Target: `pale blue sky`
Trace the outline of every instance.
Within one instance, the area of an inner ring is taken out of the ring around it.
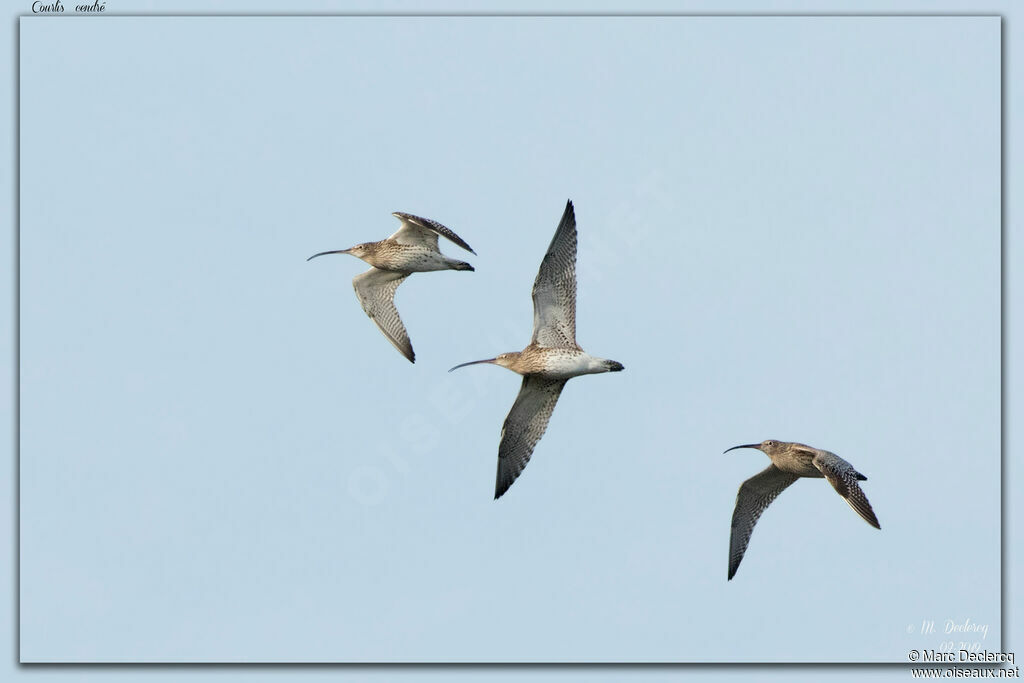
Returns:
[[[21,22],[21,655],[25,660],[903,661],[907,650],[941,643],[906,630],[926,619],[988,623],[987,648],[998,649],[999,29],[998,19],[280,18],[32,19]],[[521,348],[530,337],[530,284],[567,197],[575,201],[580,234],[578,336],[587,351],[624,362],[627,372],[570,382],[530,466],[504,499],[491,501],[498,435],[519,379],[494,367],[445,373],[452,364]],[[308,254],[384,237],[396,228],[393,209],[431,216],[474,245],[476,272],[416,275],[396,297],[419,357],[410,367],[362,314],[348,282],[366,266],[346,256],[305,263]],[[883,531],[868,528],[823,481],[800,481],[764,514],[736,580],[725,582],[729,521],[738,484],[768,464],[763,455],[723,449],[769,437],[800,440],[834,450],[862,471]]]

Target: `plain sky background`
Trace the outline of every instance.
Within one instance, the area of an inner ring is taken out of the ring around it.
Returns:
[[[21,32],[22,652],[24,659],[902,661],[908,648],[939,645],[906,630],[924,619],[986,622],[998,642],[999,21],[992,19],[228,19],[25,20]],[[490,501],[498,434],[519,379],[495,367],[444,373],[454,363],[521,348],[530,334],[529,287],[567,196],[575,200],[580,228],[579,340],[588,351],[624,362],[626,373],[570,382],[528,470],[501,502]],[[360,311],[348,281],[365,266],[350,257],[304,263],[309,253],[384,237],[396,227],[391,210],[405,210],[442,220],[475,246],[477,272],[417,275],[399,289],[398,303],[421,360],[406,364]],[[769,437],[798,439],[837,451],[861,470],[884,531],[871,530],[821,481],[799,482],[764,514],[736,580],[725,583],[728,524],[737,485],[768,462],[754,451],[719,455],[728,446]]]

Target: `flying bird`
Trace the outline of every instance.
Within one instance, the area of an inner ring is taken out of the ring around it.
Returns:
[[[560,393],[569,379],[580,375],[622,371],[622,363],[594,357],[584,352],[576,342],[575,316],[577,231],[573,203],[569,200],[535,280],[532,293],[534,306],[534,329],[530,344],[521,352],[504,353],[494,358],[459,364],[450,370],[475,364],[488,363],[498,365],[522,375],[523,379],[519,393],[504,423],[499,447],[495,494],[495,499],[502,496],[525,468],[537,443],[543,436]]]
[[[728,580],[733,578],[744,555],[756,522],[763,512],[780,493],[801,477],[825,478],[856,512],[872,526],[880,530],[880,524],[858,482],[868,479],[850,464],[832,452],[793,442],[767,440],[757,444],[742,445],[727,449],[726,453],[735,449],[748,448],[760,450],[771,459],[772,464],[756,475],[743,482],[739,489],[731,525]]]
[[[394,304],[394,295],[399,285],[412,273],[445,270],[475,271],[469,263],[450,258],[441,253],[438,246],[438,235],[442,236],[475,255],[475,251],[455,233],[440,223],[433,220],[395,211],[392,215],[401,220],[401,226],[393,235],[381,241],[358,244],[348,249],[321,252],[313,255],[307,261],[326,254],[351,254],[373,266],[369,270],[354,277],[353,286],[364,311],[393,345],[411,362],[416,362],[410,339]]]

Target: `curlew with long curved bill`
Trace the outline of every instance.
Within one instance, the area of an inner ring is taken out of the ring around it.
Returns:
[[[494,358],[455,365],[451,370],[470,365],[488,363],[507,368],[523,376],[521,388],[513,406],[504,423],[499,447],[495,499],[502,496],[525,468],[537,443],[543,436],[560,393],[569,379],[580,375],[620,371],[624,369],[621,363],[591,356],[582,350],[576,342],[575,328],[577,232],[573,204],[569,201],[537,275],[533,288],[534,316],[534,329],[531,343],[521,352],[504,353]]]
[[[880,530],[880,524],[858,482],[868,479],[849,463],[832,452],[793,442],[767,440],[760,443],[736,446],[724,452],[745,448],[761,450],[773,463],[756,475],[743,482],[738,493],[731,525],[728,580],[733,578],[748,546],[753,529],[758,519],[771,502],[784,490],[799,478],[825,478],[856,512],[872,526]]]
[[[393,212],[401,222],[399,230],[385,240],[359,244],[348,249],[321,252],[313,255],[307,261],[326,254],[350,254],[370,264],[371,269],[354,277],[352,283],[357,296],[365,312],[392,344],[411,362],[416,362],[410,339],[394,304],[394,295],[399,285],[412,273],[445,270],[474,271],[473,266],[468,263],[450,258],[441,253],[438,246],[438,235],[442,236],[475,255],[475,251],[453,231],[436,221],[401,212]]]

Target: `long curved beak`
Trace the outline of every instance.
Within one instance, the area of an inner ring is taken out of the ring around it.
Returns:
[[[479,364],[485,364],[489,363],[492,364],[496,363],[497,358],[490,358],[492,359],[487,359],[469,362],[457,365],[449,369],[449,373],[456,369],[472,365]]]
[[[761,444],[748,444],[746,445],[741,445],[730,448],[723,452],[723,454],[733,450],[746,448],[759,449]]]
[[[307,259],[307,262],[313,258],[324,255],[329,254],[346,254],[350,252],[351,248],[350,249],[338,250],[326,251],[315,254]]]

